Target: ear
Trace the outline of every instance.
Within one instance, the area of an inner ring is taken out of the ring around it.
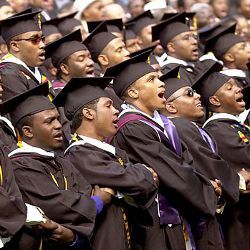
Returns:
[[[173,42],[169,42],[167,45],[167,51],[171,53],[175,53],[175,46]]]
[[[93,120],[94,119],[94,115],[95,111],[92,109],[87,108],[83,108],[82,113],[84,118],[86,118],[88,120]]]
[[[60,64],[60,69],[63,74],[65,75],[69,75],[70,74],[69,70],[70,72],[68,65],[67,65],[63,63]]]
[[[226,62],[230,62],[231,63],[235,61],[235,59],[232,53],[227,53],[224,55],[224,59]]]
[[[57,76],[57,72],[58,72],[57,68],[53,67],[48,69],[51,75],[55,77]]]
[[[10,41],[10,50],[14,51],[15,52],[19,52],[20,51],[20,47],[18,42],[16,41]]]
[[[221,105],[220,101],[218,97],[219,96],[212,96],[210,97],[209,98],[209,103],[216,107],[220,107]]]
[[[176,114],[177,113],[177,109],[174,104],[173,102],[167,102],[166,105],[166,110],[171,114]]]
[[[139,97],[139,91],[137,90],[133,87],[132,88],[128,88],[127,93],[130,98],[134,99],[138,99]]]
[[[105,66],[109,65],[109,60],[107,56],[103,54],[102,54],[98,56],[98,60],[101,65]]]
[[[142,39],[138,36],[137,35],[138,43],[141,47],[143,44],[143,43]]]
[[[31,139],[33,138],[33,130],[31,126],[23,126],[22,129],[23,134],[26,138]]]

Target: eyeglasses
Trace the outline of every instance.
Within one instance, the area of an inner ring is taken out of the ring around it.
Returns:
[[[178,39],[174,39],[171,41],[176,41],[180,40],[189,41],[192,39],[197,40],[195,41],[199,40],[199,36],[195,34],[187,34],[182,37]]]
[[[167,101],[170,102],[171,102],[182,96],[194,97],[193,96],[195,95],[196,91],[191,88],[189,89],[188,89],[183,93],[175,97],[171,100]]]
[[[36,37],[24,38],[17,39],[14,41],[22,41],[22,40],[26,41],[30,41],[33,45],[37,45],[40,44],[41,40],[44,44],[45,40],[45,36],[34,36]]]

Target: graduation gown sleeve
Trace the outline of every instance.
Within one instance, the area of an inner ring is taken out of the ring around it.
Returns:
[[[228,166],[227,162],[222,159],[218,154],[213,152],[207,142],[203,138],[198,129],[194,124],[186,119],[182,118],[174,118],[170,120],[172,120],[176,127],[181,138],[187,146],[189,151],[193,157],[194,164],[193,164],[196,170],[207,177],[209,179],[213,180],[217,179],[222,182],[222,186],[223,192],[228,201],[234,203],[238,201],[239,197],[239,177],[237,173],[232,169]]]
[[[1,174],[0,183],[0,237],[7,237],[15,235],[21,228],[25,222],[26,218],[26,207],[23,201],[21,194],[17,185],[15,179],[11,164],[8,158],[3,151],[2,147],[0,147]]]
[[[47,159],[44,157],[36,159],[27,156],[25,157],[19,157],[12,159],[16,180],[22,194],[25,202],[35,205],[41,208],[49,218],[73,230],[86,237],[90,236],[93,230],[96,213],[95,203],[89,196],[89,187],[86,194],[83,189],[79,189],[78,185],[78,181],[87,182],[79,176],[79,173],[74,170],[70,162],[62,162],[59,164],[64,164],[63,168],[64,170],[64,176],[66,176],[68,188],[66,189],[62,173],[60,168],[51,168]],[[51,175],[52,173],[58,183],[56,184]]]
[[[141,162],[153,168],[158,173],[160,180],[160,189],[173,197],[181,203],[180,207],[183,207],[183,202],[194,208],[203,214],[211,215],[215,214],[217,200],[213,188],[208,180],[195,172],[193,168],[180,157],[161,142],[156,132],[149,126],[139,121],[127,123],[123,128],[121,128],[113,140],[114,145],[121,148],[126,151],[129,157],[132,162]]]
[[[152,175],[142,164],[136,164],[126,163],[122,166],[115,157],[103,150],[89,144],[85,144],[71,147],[67,153],[67,157],[80,172],[90,183],[92,185],[97,185],[105,187],[109,187],[131,197],[135,200],[136,204],[143,207],[148,207],[153,203],[154,199],[157,189],[157,187],[153,180]]]

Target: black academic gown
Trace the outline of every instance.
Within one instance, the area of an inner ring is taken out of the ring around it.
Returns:
[[[7,156],[2,147],[0,147],[0,162],[2,175],[2,179],[0,176],[0,237],[5,237],[14,236],[22,227],[25,222],[26,218],[26,207],[24,203],[20,192],[15,180],[14,175],[11,164]]]
[[[171,148],[169,142],[161,142],[157,132],[148,125],[140,121],[133,121],[128,123],[120,129],[113,139],[112,143],[116,146],[121,148],[126,151],[131,162],[141,162],[153,168],[158,173],[160,181],[160,192],[167,197],[168,201],[185,217],[192,217],[198,215],[205,216],[214,216],[216,208],[217,199],[214,192],[213,188],[207,180],[193,170],[191,166],[192,162],[191,156],[183,145],[182,157],[178,156]],[[154,216],[154,228],[146,230],[144,245],[144,249],[185,249],[184,241],[181,237],[182,231],[179,226],[160,226],[156,210],[152,208]]]
[[[134,218],[138,224],[139,223],[136,217],[141,217],[145,224],[147,219],[143,215],[147,214],[140,209],[147,209],[153,202],[157,191],[157,187],[153,180],[152,175],[143,165],[139,164],[131,165],[133,164],[127,162],[128,160],[125,152],[118,149],[116,149],[116,155],[88,143],[71,146],[66,152],[66,158],[73,163],[73,164],[85,178],[89,181],[92,186],[97,185],[101,187],[108,187],[123,194],[124,195],[133,199],[138,208],[128,205],[124,200],[113,197],[111,203],[102,214],[98,216],[92,240],[92,249],[97,250],[103,250],[107,249],[112,250],[124,250],[128,249],[126,231],[124,225],[123,214],[121,208],[125,209],[127,216],[133,216],[128,222],[131,228],[130,224]]]
[[[215,120],[212,120],[205,125],[205,128],[216,140],[219,155],[227,161],[229,166],[234,170],[238,172],[243,168],[250,172],[250,165],[249,167],[250,157],[250,146],[249,142],[250,138],[250,131],[244,127],[239,124],[236,120],[224,118],[220,118]],[[240,194],[240,200],[235,206],[231,207],[227,207],[224,213],[225,217],[222,222],[224,227],[225,239],[229,250],[239,249],[250,250],[250,194]],[[240,137],[239,133],[245,136],[245,139]]]
[[[86,239],[90,238],[94,227],[96,212],[96,207],[95,202],[90,198],[91,187],[80,174],[72,165],[70,162],[61,157],[54,157],[43,155],[36,153],[29,152],[25,153],[18,153],[11,156],[10,157],[12,163],[17,183],[19,187],[25,202],[40,207],[45,213],[47,217],[66,227],[71,229]]]
[[[186,144],[190,153],[192,154],[194,162],[194,166],[196,170],[207,177],[208,179],[213,180],[217,179],[222,182],[223,198],[227,205],[233,204],[237,202],[239,198],[239,177],[237,173],[232,169],[228,165],[217,153],[212,151],[209,145],[203,138],[198,128],[195,124],[184,118],[171,118],[172,121],[175,125],[181,138]],[[223,242],[219,228],[218,224],[215,217],[211,217],[207,222],[206,228],[203,233],[202,237],[197,239],[197,243],[198,249],[206,249],[204,243],[209,242],[209,249],[224,249]]]

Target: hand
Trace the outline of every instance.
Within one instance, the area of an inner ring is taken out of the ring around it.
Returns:
[[[243,167],[242,169],[239,173],[245,180],[246,183],[250,182],[250,172],[245,170]]]
[[[221,181],[220,181],[216,179],[215,180],[215,181],[210,180],[211,183],[214,188],[215,192],[217,196],[221,196],[222,194],[222,185]]]
[[[44,232],[48,239],[62,243],[66,243],[73,242],[75,239],[75,235],[73,231],[47,218],[45,223],[41,223],[40,228],[42,228]]]
[[[105,205],[110,203],[112,195],[111,196],[110,192],[105,191],[100,188],[98,188],[100,187],[96,185],[93,189],[92,192],[92,196],[96,195],[100,197],[100,198],[104,203]],[[114,192],[111,188],[110,190],[112,190]]]
[[[153,178],[157,186],[159,186],[159,179],[158,175],[154,170],[153,168],[145,166],[152,174],[153,176]]]

